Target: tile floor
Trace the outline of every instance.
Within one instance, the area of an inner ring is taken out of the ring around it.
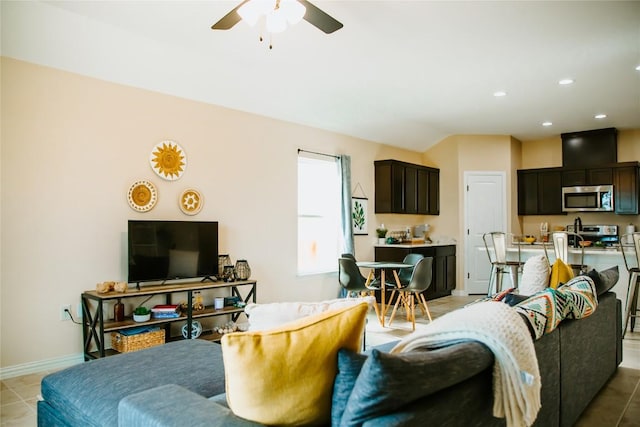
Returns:
[[[640,426],[640,331],[628,333],[624,341],[624,359],[618,370],[585,411],[575,427],[625,427]],[[38,373],[7,379],[1,382],[0,426],[32,427],[37,425],[36,414],[36,403],[40,390],[40,381],[47,373]],[[411,332],[411,324],[405,321],[403,313],[398,314],[391,327],[382,328],[375,318],[375,314],[371,313],[367,328],[367,346],[377,345],[401,338]],[[476,299],[477,296],[462,297],[450,296],[429,302],[431,314],[435,318]],[[428,323],[428,320],[419,318],[417,322],[417,328]]]

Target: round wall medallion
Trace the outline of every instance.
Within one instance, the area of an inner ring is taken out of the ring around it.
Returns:
[[[129,189],[127,196],[128,202],[131,208],[139,212],[145,212],[151,210],[155,205],[157,201],[157,192],[155,186],[150,182],[146,180],[141,180],[133,183]]]
[[[155,173],[162,178],[168,180],[175,180],[181,177],[186,168],[187,161],[185,152],[176,142],[167,140],[159,143],[154,147],[149,158],[150,164]]]
[[[179,201],[179,205],[182,212],[188,215],[194,215],[200,212],[202,208],[203,204],[203,199],[201,195],[197,190],[193,189],[186,189],[181,195]]]

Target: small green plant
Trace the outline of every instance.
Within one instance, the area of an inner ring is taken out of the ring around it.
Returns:
[[[388,230],[385,228],[377,228],[376,231],[378,238],[385,238]]]
[[[138,307],[134,310],[134,314],[139,315],[146,315],[150,313],[151,311],[147,307],[141,306],[139,307]]]

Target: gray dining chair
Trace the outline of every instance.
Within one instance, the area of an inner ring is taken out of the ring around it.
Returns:
[[[412,330],[415,330],[415,307],[417,298],[417,304],[423,312],[423,315],[427,315],[431,323],[432,319],[428,305],[423,293],[432,285],[432,277],[433,257],[424,257],[417,262],[413,269],[412,274],[407,286],[398,289],[399,295],[394,305],[389,321],[390,326],[396,313],[398,307],[401,302],[407,314],[407,320],[412,320]]]
[[[341,257],[338,259],[339,267],[339,275],[338,273],[339,283],[346,292],[347,297],[360,296],[365,296],[374,295],[375,288],[368,286],[367,281],[361,273],[356,263],[352,258]],[[380,318],[379,310],[377,304],[373,304],[377,316]]]

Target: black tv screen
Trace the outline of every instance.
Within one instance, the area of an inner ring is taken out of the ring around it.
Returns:
[[[128,220],[128,283],[151,281],[210,277],[218,275],[218,222],[146,220]]]

